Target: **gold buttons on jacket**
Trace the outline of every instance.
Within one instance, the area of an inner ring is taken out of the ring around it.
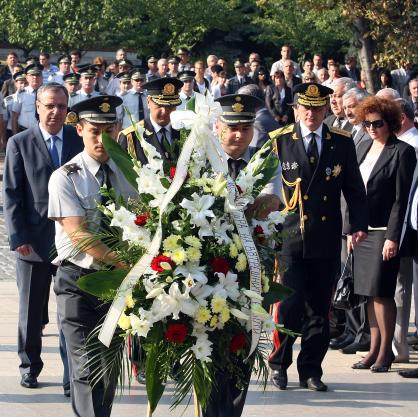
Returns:
[[[327,197],[325,194],[323,197],[323,201],[327,201]]]
[[[308,200],[309,196],[308,198],[308,195],[304,195],[303,198],[305,201]]]
[[[304,215],[303,218],[303,220],[306,220],[304,221],[308,220],[308,216],[306,215]]]
[[[321,219],[323,221],[327,220],[326,219],[326,216],[322,216]]]

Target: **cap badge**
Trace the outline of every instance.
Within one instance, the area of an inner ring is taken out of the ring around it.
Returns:
[[[105,103],[102,103],[99,107],[100,110],[104,113],[105,113],[109,112],[110,108],[110,105],[111,104],[103,102]]]
[[[232,110],[237,113],[239,113],[243,111],[244,107],[241,103],[234,103],[236,104],[232,105]]]
[[[71,124],[73,124],[77,122],[78,120],[77,114],[74,112],[69,112],[66,117],[66,123]]]
[[[163,95],[173,95],[175,92],[175,86],[173,84],[169,83],[166,83],[163,90]]]
[[[318,97],[320,94],[318,87],[315,85],[309,85],[306,91],[306,95],[314,97]]]

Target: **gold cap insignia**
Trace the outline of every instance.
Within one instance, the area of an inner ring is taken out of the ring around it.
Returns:
[[[167,83],[164,87],[163,91],[163,95],[173,95],[175,92],[175,86],[173,84],[169,83]]]
[[[316,97],[318,97],[320,94],[318,87],[315,85],[309,85],[307,89],[305,94],[309,96]]]
[[[241,103],[234,103],[236,104],[232,105],[232,110],[235,112],[239,113],[243,111],[244,107]]]
[[[236,96],[238,97],[235,97],[235,101],[238,102],[240,102],[242,100],[240,96]]]
[[[104,113],[105,113],[109,112],[110,108],[110,104],[108,103],[102,103],[99,107],[100,110]]]
[[[77,114],[74,112],[69,112],[66,117],[66,123],[68,124],[72,124],[77,123],[78,119]]]

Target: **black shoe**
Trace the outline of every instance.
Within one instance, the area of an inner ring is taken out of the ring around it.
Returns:
[[[278,370],[273,370],[272,373],[271,379],[272,381],[274,386],[281,390],[285,390],[287,386],[288,381],[287,374],[286,370],[282,369]]]
[[[355,363],[350,367],[353,369],[362,370],[366,369],[370,369],[371,365],[364,364],[364,363],[360,361],[360,362]]]
[[[345,347],[351,345],[354,341],[354,339],[350,337],[347,337],[338,343],[334,343],[332,346],[330,342],[330,348],[335,350],[344,348]]]
[[[387,364],[389,365],[377,365],[379,366],[374,365],[370,367],[370,371],[374,373],[385,373],[389,371],[391,367],[391,364]]]
[[[328,389],[327,385],[324,384],[319,377],[309,377],[311,378],[304,379],[300,379],[300,387],[305,388],[307,388],[314,391],[327,391]]]
[[[20,384],[22,386],[26,388],[36,388],[38,387],[38,383],[37,379],[33,374],[29,373],[25,373],[22,377]]]
[[[353,343],[339,350],[344,354],[354,354],[358,351],[365,352],[369,351],[370,347],[368,344],[365,344]]]
[[[64,396],[69,398],[70,396],[71,398],[71,393],[69,387],[68,389],[64,389]]]
[[[145,371],[143,370],[141,370],[137,372],[136,379],[139,384],[146,384],[146,380]]]
[[[411,369],[407,370],[402,370],[398,371],[398,374],[403,377],[406,378],[418,378],[418,369]]]
[[[347,335],[344,333],[339,336],[331,339],[329,343],[330,348],[334,349],[334,346],[339,344],[347,338]]]

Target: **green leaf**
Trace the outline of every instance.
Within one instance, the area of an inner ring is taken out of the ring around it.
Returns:
[[[133,170],[134,165],[132,160],[128,153],[113,139],[107,133],[103,133],[102,138],[102,142],[106,150],[110,157],[116,164],[122,172],[129,183],[136,189],[137,185],[136,180],[138,176],[134,169]]]
[[[146,339],[153,340],[151,343],[147,343],[146,352],[145,375],[146,373],[146,386],[148,401],[152,412],[155,410],[164,392],[167,376],[165,370],[166,369],[161,363],[161,359],[163,355],[163,350],[161,347],[161,340],[163,337],[162,330],[162,326],[155,323]]]
[[[96,272],[80,277],[77,282],[77,286],[82,290],[95,296],[101,299],[110,299],[114,297],[115,293],[124,279],[128,272],[128,270],[116,269],[111,271],[100,271]]]
[[[196,99],[194,95],[186,104],[186,109],[195,112],[195,105]]]
[[[279,283],[275,282],[271,283],[270,282],[270,287],[268,292],[267,293],[262,296],[264,296],[263,303],[264,305],[268,305],[273,304],[279,301],[282,301],[286,299],[294,293],[294,290]]]

